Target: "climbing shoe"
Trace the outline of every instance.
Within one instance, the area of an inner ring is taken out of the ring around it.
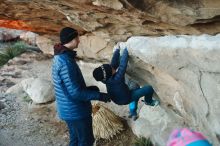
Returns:
[[[145,101],[146,100],[142,100],[142,102],[143,102],[147,105],[151,106],[155,106],[159,105],[160,101],[159,103],[159,100],[153,99],[152,100],[150,103]]]
[[[129,114],[128,118],[130,118],[134,121],[136,121],[136,120],[138,117],[138,115],[135,115]]]

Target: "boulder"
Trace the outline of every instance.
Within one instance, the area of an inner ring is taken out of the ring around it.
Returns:
[[[1,28],[0,29],[0,41],[6,42],[9,41],[14,41],[19,39],[20,34],[24,33],[24,31],[20,30],[13,29]]]
[[[38,103],[46,103],[54,100],[54,92],[53,86],[51,82],[51,81],[43,79],[38,78],[34,79],[32,78],[30,79],[26,79],[22,81],[23,90],[28,94],[33,101],[33,102]]]
[[[50,39],[46,37],[42,36],[38,36],[37,38],[36,36],[36,44],[44,54],[48,54],[53,55],[54,53],[53,49],[54,45],[56,42],[54,42]]]
[[[131,37],[124,43],[119,43],[122,49],[127,45],[130,55],[129,65],[127,72],[142,85],[148,83],[152,85],[161,102],[161,106],[154,110],[144,106],[140,112],[142,123],[146,123],[146,128],[133,128],[134,132],[139,135],[144,134],[144,132],[151,133],[150,136],[156,144],[157,141],[160,146],[165,145],[170,131],[180,126],[185,126],[201,132],[215,145],[219,145],[220,143],[218,139],[220,128],[220,113],[218,108],[220,105],[220,99],[219,101],[220,91],[219,89],[220,85],[220,40],[220,34],[213,36],[208,35],[192,36],[181,35],[175,36],[153,37]],[[139,125],[137,124],[131,127],[136,127]]]
[[[20,35],[20,39],[24,40],[25,42],[31,45],[36,46],[37,44],[36,45],[36,40],[39,35],[35,33],[28,31],[29,32],[25,32]]]
[[[47,103],[54,100],[54,89],[52,84],[51,81],[45,79],[35,78],[28,78],[23,80],[19,83],[12,87],[7,90],[6,93],[11,93],[16,95],[19,97],[23,97],[26,95],[30,97],[34,103],[40,104],[45,103]]]
[[[139,117],[136,121],[132,121],[130,125],[131,125],[132,130],[137,136],[142,137],[140,136],[148,138],[149,137],[153,140],[156,145],[166,145],[166,140],[168,140],[169,135],[171,130],[172,131],[174,127],[177,128],[184,127],[184,119],[178,115],[173,111],[170,109],[163,108],[159,106],[155,107],[152,107],[144,105],[141,109],[140,112]]]
[[[106,0],[94,0],[93,3],[95,5],[99,6],[103,6],[118,10],[122,9],[123,8],[123,4],[118,0],[114,0],[110,1]]]
[[[111,49],[108,49],[109,45],[107,41],[102,38],[98,37],[94,35],[85,35],[80,37],[80,43],[77,49],[77,55],[82,58],[94,58],[98,60],[99,59],[105,59],[109,58],[111,53],[112,53]]]
[[[17,84],[13,86],[8,89],[7,89],[6,93],[8,93],[16,95],[16,97],[21,97],[26,95],[23,90],[22,84],[20,83]]]

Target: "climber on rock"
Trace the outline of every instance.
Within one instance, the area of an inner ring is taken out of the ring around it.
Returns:
[[[97,80],[95,81],[100,81],[106,84],[107,91],[110,96],[111,96],[111,100],[115,103],[119,105],[125,105],[130,104],[129,107],[130,112],[129,114],[129,118],[131,118],[134,120],[138,119],[137,112],[137,108],[138,100],[143,96],[145,97],[143,101],[147,105],[152,106],[156,106],[160,103],[159,102],[158,100],[152,98],[154,91],[152,87],[153,86],[146,85],[142,87],[136,86],[136,88],[130,89],[129,88],[125,81],[125,74],[127,66],[128,60],[128,52],[127,48],[125,48],[121,57],[120,59],[120,47],[117,47],[115,51],[114,52],[111,62],[111,64],[104,64],[99,67],[94,69],[93,73],[93,77]]]

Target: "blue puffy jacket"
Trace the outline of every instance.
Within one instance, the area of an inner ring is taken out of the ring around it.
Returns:
[[[80,119],[91,116],[91,104],[90,100],[98,100],[100,97],[100,93],[97,91],[90,90],[86,89],[86,85],[84,79],[80,70],[75,60],[76,52],[70,51],[65,51],[60,54],[56,55],[55,55],[53,59],[52,72],[53,81],[54,85],[56,102],[57,106],[57,110],[60,118],[64,120],[71,120]]]
[[[125,74],[127,66],[128,60],[128,50],[126,49],[124,49],[123,53],[120,60],[120,64],[119,65],[120,51],[121,50],[117,49],[116,50],[113,55],[111,62],[111,65],[115,70],[118,69],[116,73],[106,81],[102,82],[107,85],[106,86],[108,93],[111,97],[111,100],[117,104],[121,105],[125,105],[130,103],[132,98],[131,97],[131,92],[128,87],[125,83]]]

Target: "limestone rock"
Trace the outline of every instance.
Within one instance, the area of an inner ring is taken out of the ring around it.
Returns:
[[[131,57],[129,61],[129,66],[128,73],[142,84],[148,83],[152,85],[161,102],[161,107],[155,111],[152,109],[143,107],[140,112],[142,120],[145,119],[146,123],[146,129],[141,131],[149,131],[147,125],[150,125],[151,131],[151,136],[155,142],[158,141],[160,145],[164,145],[170,131],[178,126],[184,126],[193,128],[204,133],[214,145],[219,145],[217,138],[219,134],[220,122],[219,116],[220,117],[218,108],[220,104],[219,96],[220,96],[219,88],[220,84],[219,80],[220,68],[219,66],[220,62],[220,35],[211,36],[207,35],[195,36],[183,36],[146,37],[132,37],[126,42],[120,44],[122,49],[127,45]],[[165,120],[168,127],[163,128],[163,120]],[[144,132],[142,132],[135,130],[137,134]],[[155,130],[159,127],[160,130]]]
[[[36,38],[36,44],[44,54],[48,54],[53,55],[54,53],[53,49],[54,45],[56,42],[54,42],[50,39],[43,36],[39,36],[37,37]]]
[[[118,0],[114,0],[110,1],[106,0],[94,0],[93,3],[94,5],[101,6],[109,7],[114,9],[119,10],[123,8],[123,7],[122,3]]]
[[[220,116],[220,111],[217,109],[219,109],[220,101],[219,97],[220,93],[220,74],[218,73],[203,72],[199,75],[201,75],[201,80],[200,84],[203,94],[204,97],[207,98],[207,104],[209,105],[210,115],[209,112],[207,118],[210,123],[212,126],[213,131],[219,135],[220,133],[220,124],[218,116],[219,118]]]
[[[50,81],[43,79],[35,78],[37,79],[29,78],[31,79],[26,79],[22,81],[23,90],[28,94],[35,103],[46,103],[54,100],[54,91],[52,83]]]
[[[176,24],[181,25],[187,25],[195,23],[205,23],[209,20],[210,22],[216,18],[211,15],[214,14],[218,14],[220,13],[220,9],[219,8],[220,2],[217,0],[198,0],[192,1],[188,0],[180,1],[174,1],[170,0],[164,1],[161,0],[157,1],[144,0],[142,1],[128,0],[128,2],[136,8],[143,11],[151,14],[155,16],[160,18],[162,21]]]
[[[86,57],[89,58],[96,58],[97,60],[101,58],[104,59],[102,58],[107,58],[110,56],[106,54],[108,53],[110,54],[107,50],[109,49],[105,49],[108,47],[108,42],[105,40],[99,37],[92,35],[87,35],[85,36],[81,36],[80,38],[80,42],[81,42],[78,47],[77,51],[77,55],[84,58]],[[106,55],[101,54],[103,53],[105,52]],[[103,51],[104,49],[105,51]]]
[[[0,41],[13,41],[19,39],[20,34],[24,33],[24,31],[20,30],[10,29],[4,28],[0,28]]]
[[[22,97],[22,96],[24,93],[23,88],[21,84],[17,84],[9,88],[6,92],[7,93],[13,94],[17,96],[18,97]]]
[[[36,32],[38,33],[57,34],[58,30],[65,26],[74,26],[66,20],[64,15],[56,10],[54,10],[50,8],[51,4],[46,5],[44,6],[36,4],[34,1],[30,2],[26,1],[1,1],[0,6],[2,8],[0,14],[0,18],[1,18],[0,22],[0,26],[8,28],[18,29]]]
[[[164,111],[166,110],[159,106],[155,107],[152,107],[144,105],[141,109],[140,111],[139,118],[134,122],[132,122],[131,126],[134,133],[138,136],[150,137],[157,145],[166,145],[166,140],[167,140],[170,133],[173,129],[175,126],[175,128],[184,127],[184,123],[182,117],[179,116],[175,114],[176,113],[168,109],[168,111]]]
[[[12,87],[7,90],[6,93],[10,93],[14,94],[18,97],[23,97],[26,95],[28,95],[33,101],[34,102],[38,104],[45,103],[49,102],[54,100],[54,91],[52,83],[48,80],[37,78],[28,78],[23,80],[19,83]]]
[[[201,33],[215,34],[220,32],[219,18],[220,12],[220,4],[218,0],[197,0],[193,1],[189,0],[180,1],[166,0],[143,0],[139,1],[135,0],[114,0],[110,1],[106,0],[60,1],[45,0],[37,1],[21,1],[12,0],[1,2],[0,19],[1,17],[0,26],[20,29],[24,29],[42,34],[57,35],[62,27],[69,26],[73,27],[79,30],[81,34],[87,33],[92,33],[99,37],[107,39],[111,42],[115,42],[125,40],[129,37],[136,35],[158,36],[162,35],[179,34],[203,34]],[[8,19],[18,21],[9,24]]]
[[[23,32],[20,36],[20,39],[24,40],[25,42],[31,45],[36,46],[37,44],[36,45],[36,40],[39,35],[35,33],[29,31],[24,33]]]

